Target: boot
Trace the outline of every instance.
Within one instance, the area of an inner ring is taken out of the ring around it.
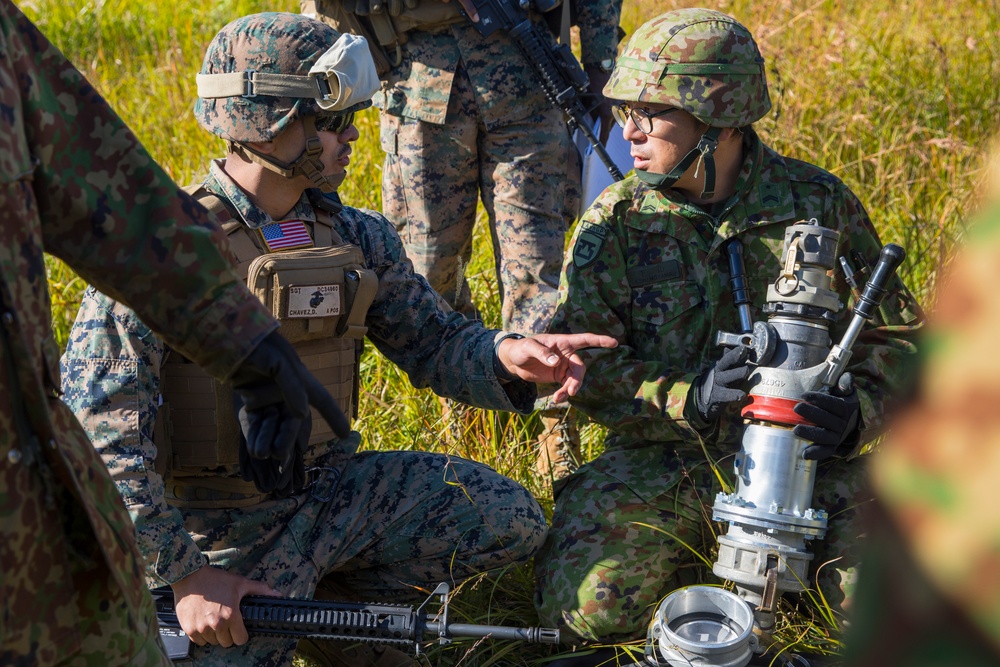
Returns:
[[[315,667],[418,667],[419,663],[412,657],[404,652],[384,644],[351,643],[303,638],[298,643],[296,654],[307,659]]]
[[[536,472],[541,478],[556,481],[566,477],[579,468],[582,461],[580,432],[576,413],[570,408],[560,410],[545,410],[540,413],[543,429],[537,440],[538,453],[536,463]]]

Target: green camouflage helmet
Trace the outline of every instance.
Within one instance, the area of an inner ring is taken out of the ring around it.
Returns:
[[[367,45],[362,37],[341,33],[325,23],[299,14],[270,12],[250,15],[231,22],[218,33],[208,47],[198,79],[198,98],[194,110],[199,124],[212,133],[234,142],[270,141],[300,117],[325,113],[347,113],[369,106],[371,97],[378,88],[378,81]]]
[[[742,127],[762,118],[771,108],[762,56],[750,32],[729,15],[706,9],[682,9],[666,13],[647,22],[636,31],[617,60],[614,70],[603,92],[609,98],[625,101],[655,103],[683,109],[711,127]]]

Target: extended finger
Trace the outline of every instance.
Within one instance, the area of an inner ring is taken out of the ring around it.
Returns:
[[[610,336],[590,333],[576,333],[561,336],[560,347],[567,352],[573,352],[588,348],[614,348],[618,346],[618,340]]]
[[[720,359],[717,365],[717,372],[723,370],[728,370],[732,369],[739,364],[743,364],[747,361],[749,353],[749,349],[741,345],[726,351]]]

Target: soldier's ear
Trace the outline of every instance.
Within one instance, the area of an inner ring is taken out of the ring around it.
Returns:
[[[245,142],[245,145],[255,152],[267,155],[274,153],[276,149],[275,141],[263,141],[261,142]]]
[[[721,133],[720,132],[719,141],[720,143],[732,140],[734,138],[740,138],[742,133],[739,128],[728,127],[723,129]]]

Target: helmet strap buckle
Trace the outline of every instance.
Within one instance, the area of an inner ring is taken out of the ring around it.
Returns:
[[[715,166],[714,153],[718,146],[718,138],[722,131],[721,127],[710,127],[702,136],[695,149],[699,154],[694,174],[696,179],[703,164],[705,173],[703,189],[700,196],[704,200],[712,198],[715,194],[716,171]]]
[[[255,75],[258,71],[253,69],[249,69],[243,72],[244,86],[244,92],[242,95],[243,98],[250,99],[257,97],[255,90]]]

